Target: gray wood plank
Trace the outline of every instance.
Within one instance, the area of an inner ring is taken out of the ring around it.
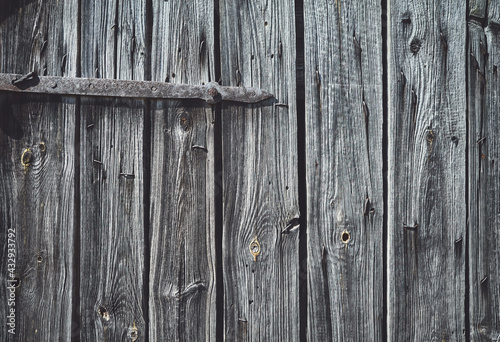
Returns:
[[[388,66],[389,70],[388,209],[388,313],[388,336],[394,341],[465,340],[465,304],[466,202],[466,69],[466,3],[454,1],[405,1],[391,0],[390,6]]]
[[[296,53],[294,3],[289,1],[239,1],[221,0],[220,5],[220,23],[222,79],[224,85],[259,87],[274,94],[277,102],[270,101],[251,106],[223,104],[222,111],[223,177],[223,229],[224,339],[230,341],[299,341],[299,219],[297,161],[297,120],[295,63]],[[249,246],[256,239],[260,245],[260,251],[255,260]]]
[[[143,138],[145,102],[137,100],[128,100],[81,98],[81,174],[80,178],[81,198],[81,308],[82,324],[80,337],[82,341],[106,341],[131,340],[144,341],[146,335],[144,287],[143,283],[145,239],[144,235],[143,184]],[[145,61],[148,56],[146,51],[145,22],[145,1],[115,1],[82,2],[82,77],[95,77],[144,80]]]
[[[500,223],[498,215],[500,178],[500,173],[497,162],[500,157],[500,146],[496,137],[499,129],[498,112],[500,108],[498,101],[499,95],[498,67],[500,63],[500,38],[498,30],[498,2],[493,9],[491,1],[488,11],[488,26],[484,29],[481,23],[472,20],[469,24],[468,71],[469,113],[469,268],[469,313],[471,341],[497,341],[500,337],[500,305],[498,301],[500,297],[500,256],[497,246],[497,240],[500,234],[498,227]]]
[[[485,19],[487,16],[488,0],[469,0],[469,15],[473,17],[475,17],[475,19]]]
[[[215,244],[214,203],[214,148],[213,113],[210,107],[198,100],[152,101],[151,136],[151,260],[149,309],[150,321],[150,341],[214,341],[216,330]],[[153,0],[152,80],[199,85],[214,81],[214,10],[212,1],[173,1]]]
[[[316,0],[304,2],[305,56],[307,188],[308,294],[308,341],[382,341],[383,305],[383,219],[382,126],[383,122],[382,87],[382,29],[380,1],[364,1],[360,2]]]
[[[73,281],[74,186],[75,166],[75,98],[0,94],[0,241],[1,251],[0,278],[2,285],[0,296],[1,341],[48,341],[71,340],[71,318]],[[43,2],[0,2],[0,72],[27,73],[34,70],[41,75],[75,76],[77,49],[77,27],[73,25],[77,18],[77,1],[56,2],[51,0]],[[13,320],[7,318],[13,308]],[[16,326],[7,326],[8,321]]]

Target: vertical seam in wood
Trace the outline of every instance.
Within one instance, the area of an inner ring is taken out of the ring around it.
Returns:
[[[151,152],[151,104],[150,100],[145,100],[145,105],[143,130],[143,178],[144,182],[143,187],[143,205],[144,213],[143,217],[144,223],[144,261],[143,284],[143,299],[142,304],[143,312],[143,316],[145,324],[145,342],[149,341],[149,296],[151,253],[150,226],[150,216],[151,172],[150,158]]]
[[[215,276],[216,288],[216,341],[224,341],[224,303],[223,262],[223,186],[222,143],[222,127],[221,118],[222,104],[217,104],[214,108],[214,128],[213,132],[214,136],[214,188],[214,192],[215,228],[214,226],[215,236],[216,274]],[[214,43],[213,47],[214,65],[214,81],[221,82],[221,59],[220,26],[219,0],[214,0]]]
[[[469,244],[468,240],[469,236],[469,212],[471,204],[469,194],[469,142],[469,123],[470,119],[469,110],[469,68],[468,63],[469,59],[468,54],[469,48],[469,29],[468,25],[469,21],[469,12],[470,4],[469,0],[466,0],[466,31],[465,40],[466,38],[465,47],[465,69],[466,73],[465,77],[466,85],[465,89],[466,93],[466,127],[465,134],[466,132],[465,149],[465,161],[466,167],[465,174],[465,200],[467,208],[466,213],[465,242],[465,286],[464,307],[465,341],[470,342],[470,317],[469,315],[470,311],[469,304],[470,300],[469,295],[470,294],[469,287]]]
[[[74,219],[73,244],[73,283],[72,306],[71,339],[72,342],[80,341],[81,316],[80,312],[80,251],[81,245],[80,241],[81,219],[81,214],[80,207],[81,203],[80,184],[80,161],[81,157],[80,148],[80,98],[77,96],[75,103],[75,151],[74,170],[75,174],[74,191]]]
[[[112,31],[114,32],[114,37],[113,58],[113,79],[117,79],[118,71],[118,59],[117,61],[118,55],[118,33],[121,28],[119,25],[118,21],[119,13],[119,2],[118,0],[116,1],[115,12],[115,20],[114,24],[116,29]]]
[[[300,341],[305,342],[307,339],[307,299],[308,295],[307,280],[307,195],[306,152],[306,130],[305,126],[306,122],[305,113],[305,87],[304,64],[304,0],[295,0],[295,7],[296,47],[296,72],[297,130],[298,137],[297,142],[298,176],[298,190],[299,210],[300,214],[299,219],[299,283]]]
[[[143,216],[144,224],[144,261],[143,284],[143,300],[142,304],[143,312],[143,316],[145,324],[145,336],[144,341],[149,341],[150,320],[149,317],[149,301],[150,295],[149,291],[150,281],[151,253],[150,222],[150,216],[151,208],[150,204],[151,188],[151,134],[152,136],[151,127],[151,100],[145,100],[145,105],[143,129],[143,178],[144,182],[143,187],[143,206],[144,212]],[[152,0],[146,0],[145,5],[145,45],[146,54],[150,58],[146,58],[144,76],[146,80],[151,80],[152,50],[153,14],[153,9]]]
[[[216,266],[216,341],[222,342],[224,339],[224,294],[223,271],[223,187],[222,142],[221,104],[215,105],[214,144],[214,190],[215,223],[215,244]]]
[[[383,247],[383,312],[381,326],[382,324],[382,341],[387,341],[388,335],[388,321],[387,317],[388,297],[387,293],[388,277],[387,263],[388,247],[388,174],[388,114],[388,40],[387,28],[389,21],[388,5],[387,0],[381,0],[382,19],[382,59],[383,85],[382,89],[383,105],[383,116],[382,153],[383,193],[383,237],[382,241]]]
[[[80,341],[81,320],[80,309],[80,258],[81,238],[80,234],[81,228],[81,214],[80,207],[81,203],[80,182],[80,166],[81,154],[80,131],[81,118],[80,117],[80,98],[76,96],[75,105],[75,126],[74,159],[74,173],[75,177],[74,186],[74,215],[73,248],[73,277],[72,302],[71,342],[76,342]],[[76,77],[81,77],[81,39],[77,39],[76,46]],[[78,1],[77,16],[77,37],[81,37],[81,0]]]

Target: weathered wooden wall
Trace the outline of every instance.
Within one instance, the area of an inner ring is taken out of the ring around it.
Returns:
[[[15,96],[0,93],[0,240],[1,252],[0,277],[2,285],[0,296],[1,341],[28,341],[71,340],[74,293],[74,273],[78,271],[73,252],[75,221],[75,167],[78,157],[76,131],[77,99],[73,97]],[[7,1],[0,2],[0,70],[23,74],[33,70],[42,75],[77,76],[77,38],[78,1],[59,2],[50,0],[42,3],[27,1],[23,4]],[[15,335],[8,333],[7,318],[11,309],[15,309]],[[15,287],[15,306],[8,302],[11,292],[10,287]],[[11,278],[9,264],[16,264]]]
[[[142,100],[122,100],[82,98],[81,103],[80,136],[81,165],[80,170],[80,306],[79,314],[81,318],[80,340],[84,341],[133,339],[139,337],[143,341],[146,328],[143,272],[145,263],[144,211],[142,205],[144,193],[143,138],[146,103]],[[145,39],[145,2],[114,1],[82,2],[81,13],[82,26],[81,33],[81,77],[94,77],[143,80],[145,75],[144,65]]]
[[[500,85],[498,81],[500,1],[404,0],[314,0],[246,1],[212,0],[12,1],[0,0],[0,72],[24,74],[33,70],[42,75],[149,80],[200,85],[215,80],[231,86],[257,87],[272,92],[276,98],[254,105],[227,103],[212,106],[196,100],[104,99],[0,93],[0,279],[5,286],[0,293],[0,341],[427,341],[496,341],[500,338],[499,223],[498,117]],[[8,331],[11,290],[15,298],[15,336]],[[15,252],[15,271],[9,273],[13,248]]]
[[[382,160],[383,111],[382,102],[382,58],[381,9],[379,1],[336,1],[305,1],[304,11],[305,40],[305,89],[307,194],[308,306],[308,340],[315,341],[351,340],[356,341],[382,340],[383,314],[383,222],[384,212]]]
[[[424,340],[465,340],[465,270],[467,209],[466,194],[467,145],[466,86],[466,9],[465,2],[447,1],[402,1],[390,0],[388,68],[389,75],[388,150],[388,239],[387,252],[388,333],[393,341]]]
[[[222,109],[223,220],[222,259],[224,291],[224,339],[228,341],[268,341],[278,337],[284,341],[298,341],[300,336],[298,220],[299,216],[297,165],[297,123],[295,73],[295,41],[294,8],[293,2],[243,1],[221,0],[220,6],[221,70],[223,85],[260,87],[275,94],[275,99],[255,105],[223,104]],[[254,257],[250,250],[251,243],[256,240],[260,245],[259,254]]]
[[[181,101],[153,101],[151,107],[151,192],[150,196],[151,206],[150,221],[151,251],[149,312],[150,318],[150,341],[214,341],[216,329],[216,301],[215,264],[216,258],[214,184],[214,111],[206,104],[185,100]],[[152,61],[152,80],[179,83],[201,84],[214,81],[214,9],[212,3],[200,0],[186,2],[155,0],[153,4]]]
[[[468,225],[469,257],[469,298],[470,339],[474,341],[498,341],[500,337],[500,253],[498,246],[500,216],[500,199],[498,195],[500,187],[500,173],[497,161],[500,157],[500,147],[497,136],[500,125],[498,113],[500,108],[500,86],[497,69],[500,64],[500,3],[496,1],[476,1],[470,4],[469,13],[467,60],[468,91],[469,135],[468,143],[469,219]]]

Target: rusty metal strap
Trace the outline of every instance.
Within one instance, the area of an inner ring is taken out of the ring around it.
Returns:
[[[255,103],[275,97],[269,93],[256,88],[235,87],[221,86],[217,83],[211,82],[205,85],[192,85],[145,81],[89,78],[60,77],[56,76],[39,76],[33,72],[26,75],[0,73],[0,90],[14,92],[84,96],[141,98],[164,99],[201,99],[212,105],[221,101],[230,101],[248,103]]]

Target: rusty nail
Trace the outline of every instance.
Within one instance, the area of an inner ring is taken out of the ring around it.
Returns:
[[[208,149],[204,146],[200,145],[192,145],[192,147],[190,147],[194,150],[195,149],[199,149],[207,153],[208,153]]]
[[[416,224],[413,226],[409,226],[405,223],[403,223],[403,228],[407,230],[414,231],[416,231],[418,227],[418,224]]]
[[[486,139],[486,137],[484,137],[480,138],[480,139],[476,141],[476,144],[482,144]]]

